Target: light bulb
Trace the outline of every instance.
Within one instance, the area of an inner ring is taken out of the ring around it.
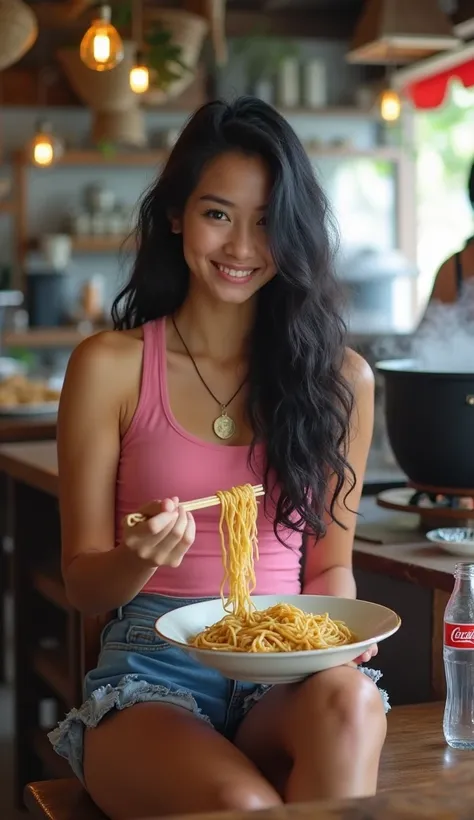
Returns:
[[[109,5],[102,5],[99,10],[99,17],[94,19],[90,27],[86,32],[80,44],[80,57],[84,64],[89,68],[96,71],[104,71],[112,69],[121,62],[124,56],[123,43],[118,31],[111,23],[111,10]]]
[[[383,119],[388,122],[393,122],[399,119],[401,112],[401,101],[397,92],[390,89],[386,89],[381,96],[380,105],[380,112]]]
[[[50,137],[46,135],[36,135],[33,146],[33,158],[36,165],[45,166],[51,165],[54,159],[54,148]]]
[[[133,92],[139,94],[146,92],[149,87],[149,71],[141,52],[137,52],[135,63],[130,72],[129,83],[130,81],[130,87]]]
[[[35,135],[32,144],[32,157],[35,164],[44,167],[51,165],[56,158],[55,153],[55,142],[51,125],[45,121],[40,121],[37,126]]]

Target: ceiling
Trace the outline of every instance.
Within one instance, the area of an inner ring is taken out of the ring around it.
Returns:
[[[227,0],[227,33],[231,36],[246,34],[256,26],[264,25],[269,32],[291,36],[342,38],[350,37],[364,0]],[[63,15],[67,8],[80,10],[90,16],[90,7],[95,0],[26,0],[39,14],[40,21],[49,20],[52,11],[61,8]],[[165,7],[186,7],[186,0],[145,0],[147,4]]]

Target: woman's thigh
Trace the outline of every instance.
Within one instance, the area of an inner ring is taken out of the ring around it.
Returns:
[[[182,708],[163,703],[149,702],[135,705],[107,717],[95,728],[86,730],[84,757],[85,782],[91,797],[111,820],[129,820],[140,817],[231,809],[249,810],[279,805],[281,801],[277,793],[249,759],[208,724]]]

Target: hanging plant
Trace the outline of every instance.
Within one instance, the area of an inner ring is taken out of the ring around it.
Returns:
[[[249,81],[253,84],[265,79],[274,79],[281,65],[286,59],[297,57],[299,53],[299,47],[294,41],[287,37],[281,37],[267,33],[259,29],[244,37],[236,38],[234,48],[235,55],[243,59]]]
[[[182,78],[183,74],[192,70],[181,59],[182,51],[181,47],[173,42],[172,34],[159,24],[155,23],[144,39],[149,68],[152,70],[153,85],[161,90],[166,91],[172,83]]]
[[[143,48],[151,74],[152,84],[155,88],[165,92],[175,82],[182,79],[183,75],[193,70],[182,60],[182,47],[173,40],[173,33],[158,21],[149,23],[143,35]],[[132,4],[128,2],[120,2],[113,5],[112,22],[118,28],[130,28],[132,21]]]

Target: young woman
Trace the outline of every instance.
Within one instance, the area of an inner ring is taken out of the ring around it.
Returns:
[[[374,793],[386,727],[384,698],[372,680],[352,665],[320,673],[298,685],[264,688],[225,679],[157,638],[153,621],[166,611],[198,599],[218,596],[223,572],[216,508],[187,515],[179,502],[248,482],[265,484],[268,492],[259,512],[258,594],[318,593],[350,597],[356,594],[351,562],[354,528],[373,423],[373,376],[366,362],[344,346],[344,327],[338,311],[328,207],[304,149],[290,126],[275,110],[257,99],[243,98],[230,105],[218,101],[202,107],[185,127],[164,169],[142,203],[138,227],[138,251],[132,277],[113,305],[115,331],[99,334],[82,343],[71,356],[61,400],[58,434],[64,579],[70,601],[84,614],[115,612],[104,631],[98,666],[85,677],[85,705],[69,714],[51,738],[58,752],[67,758],[93,798],[111,820],[223,809],[258,809],[288,802]],[[124,524],[126,514],[139,510],[148,514],[149,520],[131,529]],[[368,661],[376,646],[359,661]]]
[[[463,285],[474,278],[474,236],[470,236],[465,242],[464,247],[444,261],[436,275],[429,301],[436,301],[446,303],[456,303],[461,296]],[[474,162],[470,168],[468,176],[467,192],[470,203],[474,213]]]

